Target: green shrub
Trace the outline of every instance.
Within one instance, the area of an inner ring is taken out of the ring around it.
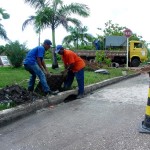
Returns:
[[[106,56],[104,52],[105,51],[96,51],[96,57],[95,58],[96,62],[101,63],[103,62]]]
[[[16,42],[11,42],[8,44],[6,44],[5,49],[5,53],[9,59],[12,65],[12,66],[17,68],[22,66],[22,63],[25,57],[27,50],[26,46],[24,45],[26,44],[20,44],[19,41],[14,41]]]
[[[46,51],[44,58],[46,59],[50,59],[53,60],[53,55],[51,49],[50,51]],[[58,54],[56,54],[56,58],[59,62],[61,60],[61,56]]]
[[[95,57],[96,62],[100,63],[105,64],[108,66],[110,66],[111,62],[111,60],[109,57],[108,59],[104,51],[97,51],[96,54],[96,59]]]

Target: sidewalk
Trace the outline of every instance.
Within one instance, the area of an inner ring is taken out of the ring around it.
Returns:
[[[20,105],[14,108],[8,109],[1,111],[0,112],[0,126],[2,126],[6,124],[28,115],[35,112],[40,109],[47,107],[51,105],[55,105],[64,102],[64,101],[68,96],[72,95],[76,95],[77,93],[77,89],[73,90],[72,90],[61,92],[54,96],[49,96],[48,99],[45,98],[37,100],[32,103]],[[134,77],[139,75],[141,74],[135,74],[131,75],[128,75],[124,76],[116,77],[112,79],[105,80],[101,82],[94,84],[90,84],[92,85],[85,86],[85,95],[87,95],[91,93],[96,90],[109,85],[112,84],[119,82],[126,79]]]

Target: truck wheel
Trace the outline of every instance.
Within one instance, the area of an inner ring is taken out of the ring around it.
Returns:
[[[138,67],[140,64],[140,60],[136,58],[134,58],[131,62],[131,66],[134,67]]]

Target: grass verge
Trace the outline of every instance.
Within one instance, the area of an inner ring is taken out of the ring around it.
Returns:
[[[21,86],[22,86],[27,89],[28,83],[29,77],[30,79],[30,75],[24,68],[24,67],[19,68],[7,67],[0,67],[0,88],[4,88],[4,87],[12,85],[17,84]],[[109,74],[106,74],[96,73],[93,71],[87,71],[85,68],[85,86],[88,85],[103,81],[107,79],[113,78],[115,77],[122,76],[122,71],[124,71],[124,68],[108,68]],[[9,102],[1,103],[0,101],[0,110],[3,110],[8,108],[15,107],[15,104]],[[54,70],[49,67],[48,66],[49,71],[54,74],[60,73],[63,69],[63,67],[61,67],[57,69]],[[77,83],[76,78],[73,83],[72,88],[73,89],[77,87]],[[133,74],[134,72],[129,70],[125,70],[127,71],[127,74]]]

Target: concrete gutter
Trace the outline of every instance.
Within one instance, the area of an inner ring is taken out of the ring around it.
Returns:
[[[39,99],[31,103],[19,105],[19,106],[13,108],[0,111],[0,126],[6,125],[7,124],[18,119],[35,112],[40,109],[47,107],[51,105],[55,105],[64,102],[64,101],[68,96],[72,95],[76,95],[77,93],[77,89],[73,90],[72,90],[61,92],[54,96],[50,96],[47,98]],[[123,76],[117,77],[93,84],[86,86],[85,87],[85,95],[89,94],[96,90],[109,85],[112,84],[119,82],[126,79],[134,77],[140,75],[139,73],[137,74],[135,74]]]

